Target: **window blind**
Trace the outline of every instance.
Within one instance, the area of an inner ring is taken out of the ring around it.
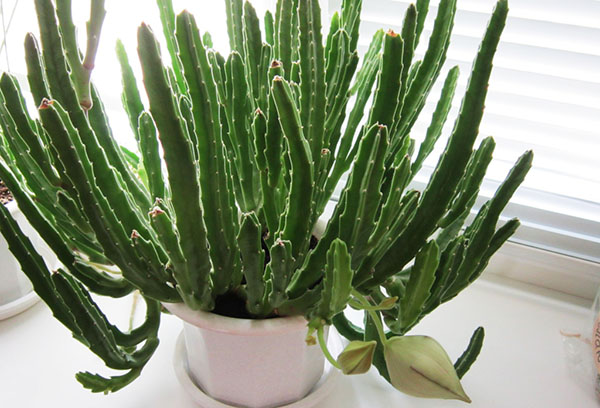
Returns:
[[[600,2],[596,0],[513,0],[509,5],[509,18],[496,56],[486,104],[486,113],[480,128],[480,139],[492,135],[498,144],[482,190],[481,203],[491,196],[517,157],[526,149],[534,149],[534,167],[504,213],[503,218],[518,216],[523,224],[514,237],[514,241],[594,262],[600,263]],[[471,66],[495,2],[491,0],[458,0],[458,10],[447,60],[438,85],[432,91],[428,101],[411,135],[418,142],[423,138],[439,95],[444,74],[452,66],[459,65],[461,74],[452,111],[443,134],[449,135],[465,89]],[[373,34],[379,28],[400,30],[405,9],[412,2],[399,0],[363,0],[360,51],[364,53]],[[432,0],[423,36],[415,57],[422,58],[440,0]],[[426,184],[445,142],[441,140],[417,178],[417,183]],[[328,0],[329,13],[340,9],[341,0]]]

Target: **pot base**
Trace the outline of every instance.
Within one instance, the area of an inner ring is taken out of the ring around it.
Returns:
[[[0,305],[0,320],[7,319],[20,313],[31,307],[39,301],[40,299],[36,293],[32,291],[21,297],[4,305]]]
[[[175,372],[179,382],[194,401],[202,408],[239,408],[236,406],[230,405],[215,399],[204,392],[193,380],[190,376],[188,371],[184,337],[183,332],[178,336],[176,344],[173,362]],[[327,362],[325,362],[324,372],[320,380],[305,397],[295,402],[283,406],[280,408],[309,408],[314,406],[327,396],[333,389],[341,373],[340,371],[334,368]],[[343,347],[341,338],[335,331],[330,329],[328,344],[329,349],[335,355],[342,351]]]

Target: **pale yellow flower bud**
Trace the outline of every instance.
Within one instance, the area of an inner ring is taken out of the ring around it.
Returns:
[[[375,349],[377,345],[377,341],[371,341],[367,342],[363,341],[351,341],[339,356],[337,360],[341,367],[344,374],[349,375],[366,373],[371,366]]]
[[[385,346],[384,354],[392,385],[397,389],[409,395],[425,398],[457,399],[470,403],[471,401],[463,389],[450,358],[440,344],[431,337],[423,336],[401,336],[391,338]]]

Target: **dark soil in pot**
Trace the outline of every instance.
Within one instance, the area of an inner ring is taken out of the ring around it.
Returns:
[[[12,194],[10,192],[1,179],[0,182],[0,203],[4,205],[13,200]]]
[[[228,317],[244,319],[256,319],[246,311],[245,300],[237,294],[233,292],[228,292],[215,298],[215,307],[212,312],[219,315]]]

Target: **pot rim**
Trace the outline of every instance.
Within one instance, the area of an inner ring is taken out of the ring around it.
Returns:
[[[249,336],[267,336],[297,330],[306,330],[308,322],[303,316],[293,316],[279,317],[264,319],[252,319],[236,318],[219,315],[214,313],[191,309],[183,303],[168,303],[162,302],[163,306],[170,312],[184,321],[196,327],[229,334]]]

